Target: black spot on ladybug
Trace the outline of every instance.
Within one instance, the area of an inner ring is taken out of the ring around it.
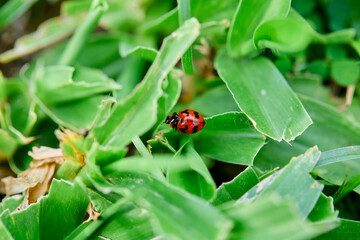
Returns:
[[[198,126],[194,126],[192,130],[192,133],[196,133],[198,130]]]
[[[186,131],[188,128],[187,124],[186,126],[185,124],[185,128],[179,128],[178,130],[183,133],[186,133]]]
[[[196,118],[199,118],[200,117],[198,112],[195,111],[194,114]]]
[[[181,113],[185,113],[188,117],[189,115],[188,109],[184,109],[186,110],[181,111]]]

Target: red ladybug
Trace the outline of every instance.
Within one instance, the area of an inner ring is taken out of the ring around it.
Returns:
[[[197,112],[193,110],[188,109],[184,109],[186,110],[179,111],[179,113],[174,112],[171,116],[167,116],[167,117],[165,121],[166,124],[170,124],[170,128],[171,127],[180,132],[187,134],[192,134],[197,132],[201,130],[205,125],[205,121],[203,117]]]

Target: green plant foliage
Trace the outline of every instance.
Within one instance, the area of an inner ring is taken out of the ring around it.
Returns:
[[[290,141],[303,132],[312,122],[309,116],[296,96],[289,87],[281,74],[271,62],[264,58],[258,58],[250,60],[241,60],[237,61],[229,57],[224,51],[218,54],[215,64],[220,76],[226,84],[229,90],[233,95],[239,107],[251,120],[256,129],[266,135],[278,141],[283,140]],[[255,71],[260,66],[263,71]]]
[[[57,239],[77,240],[98,239],[126,240],[161,239],[167,240],[298,239],[358,239],[360,224],[360,104],[359,96],[360,22],[359,3],[354,0],[172,0],[74,0],[60,1],[10,0],[0,2],[0,178],[0,239],[28,240]],[[176,119],[176,113],[187,108],[195,111],[184,121],[185,112]],[[176,128],[177,123],[185,124],[191,134],[182,133]]]
[[[95,137],[101,144],[124,145],[130,140],[132,135],[146,131],[156,119],[155,118],[154,113],[156,113],[156,100],[160,97],[161,89],[160,89],[162,80],[171,69],[178,58],[179,48],[183,48],[185,50],[197,36],[199,31],[199,24],[195,19],[191,19],[176,32],[166,39],[162,48],[158,54],[141,85],[133,92],[131,96],[115,106],[109,119],[101,126],[96,127],[93,131]],[[131,116],[131,114],[135,114],[139,121],[135,121]],[[127,133],[117,134],[118,131],[130,131]],[[109,136],[105,136],[109,131],[114,133]],[[127,123],[134,124],[134,127],[129,127]],[[145,117],[143,117],[136,113],[141,113]],[[151,120],[150,116],[153,116]]]
[[[195,148],[201,153],[221,161],[248,165],[252,163],[254,157],[263,144],[265,139],[264,136],[256,131],[244,114],[235,112],[225,113],[226,114],[216,115],[207,119],[205,129],[194,136],[194,140]],[[226,151],[218,151],[221,149]]]
[[[259,180],[256,174],[252,168],[248,167],[247,169],[242,172],[231,181],[226,183],[224,183],[218,188],[216,193],[216,197],[213,201],[213,204],[217,205],[226,202],[233,200],[237,200],[238,199],[254,186],[259,182]]]
[[[228,36],[228,47],[229,53],[233,56],[242,56],[246,55],[255,51],[256,49],[253,38],[256,30],[261,24],[269,20],[278,18],[282,18],[286,17],[290,9],[290,5],[291,1],[285,0],[272,0],[261,2],[254,1],[248,0],[240,1],[235,14],[232,20],[232,24]],[[256,8],[256,12],[251,11]]]
[[[79,184],[73,184],[63,181],[54,180],[49,191],[49,195],[38,202],[30,206],[26,210],[11,212],[9,209],[4,211],[0,217],[2,222],[14,239],[46,239],[51,238],[58,239],[62,239],[72,232],[81,222],[86,210],[89,201],[85,191]],[[60,231],[58,231],[58,226],[62,226]],[[58,233],[54,235],[55,231]],[[23,226],[20,228],[17,226]]]

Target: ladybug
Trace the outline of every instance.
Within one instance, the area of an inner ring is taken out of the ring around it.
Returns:
[[[187,109],[179,111],[179,113],[174,112],[171,116],[167,116],[167,117],[164,123],[168,124],[177,131],[187,134],[192,134],[197,132],[201,130],[205,125],[205,121],[203,117],[197,112],[193,110],[189,109]]]

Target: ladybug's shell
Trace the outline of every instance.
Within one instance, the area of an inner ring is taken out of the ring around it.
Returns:
[[[203,117],[197,112],[193,110],[187,109],[186,109],[179,112],[178,115],[177,130],[180,132],[187,134],[192,134],[197,132],[201,130],[205,125],[205,121]]]

